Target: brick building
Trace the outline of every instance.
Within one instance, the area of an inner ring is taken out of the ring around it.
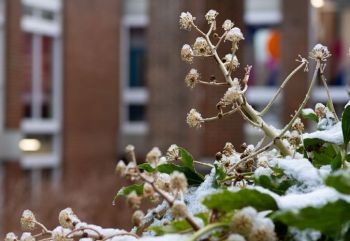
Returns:
[[[195,15],[200,26],[205,27],[206,23],[202,18],[208,9],[215,9],[220,12],[219,21],[230,18],[245,32],[246,40],[239,50],[241,65],[252,64],[256,66],[247,98],[258,108],[266,104],[283,76],[296,66],[294,61],[296,53],[306,55],[313,42],[326,40],[331,44],[332,38],[310,34],[309,25],[313,20],[319,18],[318,22],[331,25],[325,31],[335,31],[335,16],[341,15],[341,22],[346,22],[350,11],[345,7],[341,12],[328,6],[321,9],[313,9],[303,0],[270,0],[263,3],[258,0],[221,1],[209,0],[193,1],[151,0],[0,0],[0,194],[0,234],[9,230],[19,230],[18,219],[23,209],[29,208],[38,213],[38,217],[51,225],[55,225],[59,209],[71,206],[83,220],[106,226],[129,227],[130,223],[123,218],[130,214],[122,200],[113,208],[111,201],[115,191],[123,184],[121,180],[116,180],[113,174],[116,161],[123,156],[123,146],[133,142],[141,158],[152,146],[159,146],[164,152],[170,144],[175,143],[188,149],[198,158],[211,159],[227,140],[238,146],[245,140],[254,142],[259,134],[253,129],[246,126],[238,115],[210,124],[199,130],[189,129],[185,123],[185,116],[190,108],[195,107],[205,115],[215,115],[215,103],[221,96],[224,90],[201,87],[192,91],[186,88],[183,80],[189,68],[180,60],[179,54],[182,44],[192,42],[196,35],[179,30],[178,19],[180,12],[189,10]],[[307,73],[300,73],[295,78],[300,83],[288,85],[282,100],[284,105],[278,105],[267,118],[278,126],[289,116],[302,97],[307,84]],[[270,68],[265,66],[272,61],[262,49],[276,31],[282,35],[280,54]],[[339,106],[348,99],[343,87],[347,80],[331,89]],[[217,69],[208,69],[208,62],[195,64],[205,78],[211,75],[220,76]],[[314,101],[325,101],[325,94],[318,88],[314,94]],[[342,24],[341,39],[349,42],[349,34]],[[330,79],[335,74],[329,73]]]

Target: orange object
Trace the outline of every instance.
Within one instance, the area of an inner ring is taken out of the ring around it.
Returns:
[[[273,59],[278,60],[280,59],[281,47],[280,45],[281,41],[281,35],[279,31],[275,30],[272,30],[267,42],[267,48],[270,55]]]

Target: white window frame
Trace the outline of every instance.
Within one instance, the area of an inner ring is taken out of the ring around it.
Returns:
[[[120,84],[121,94],[120,103],[121,101],[120,118],[121,128],[122,134],[130,134],[143,135],[148,132],[149,128],[147,121],[134,122],[130,122],[128,119],[129,114],[128,111],[128,106],[131,104],[139,104],[147,106],[149,99],[149,93],[147,87],[139,87],[131,88],[128,86],[129,78],[129,61],[130,31],[131,28],[139,27],[146,28],[148,25],[149,20],[147,16],[143,15],[127,15],[122,18],[121,28],[120,51],[121,51],[120,56],[121,56],[120,63],[121,66],[120,71]]]
[[[24,14],[21,19],[21,30],[32,35],[32,89],[33,97],[31,101],[32,110],[30,118],[24,118],[21,123],[21,131],[23,136],[30,134],[46,134],[52,136],[52,143],[53,147],[51,153],[39,154],[27,154],[23,153],[20,161],[23,168],[30,169],[54,168],[58,170],[62,161],[62,94],[63,84],[62,75],[63,71],[62,58],[63,49],[62,30],[62,8],[63,0],[22,0],[22,6],[28,7],[33,9],[33,14],[29,16]],[[42,36],[52,37],[52,118],[44,119],[41,116],[41,107],[43,99],[42,84]],[[43,18],[41,14],[42,11],[48,11],[52,13],[54,17],[50,20]],[[59,170],[53,175],[59,177]]]

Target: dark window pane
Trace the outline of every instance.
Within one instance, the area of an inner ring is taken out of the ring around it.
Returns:
[[[129,81],[128,83],[129,87],[145,87],[145,65],[146,57],[145,59],[146,51],[146,33],[145,28],[130,28],[130,37],[129,60]]]
[[[145,121],[146,113],[146,107],[143,105],[132,104],[128,106],[129,112],[128,120],[131,122],[134,122]]]

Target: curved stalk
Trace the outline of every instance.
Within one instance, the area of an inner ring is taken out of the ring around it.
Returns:
[[[210,224],[199,230],[190,237],[187,241],[195,241],[202,236],[207,233],[216,229],[221,228],[225,228],[229,227],[229,225],[225,223],[213,223],[215,224]]]

